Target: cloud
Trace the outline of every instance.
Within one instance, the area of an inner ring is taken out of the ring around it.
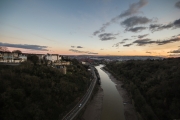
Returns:
[[[146,51],[146,53],[152,54],[151,53],[151,52]]]
[[[109,40],[113,40],[117,38],[115,36],[118,34],[106,33],[102,33],[104,34],[101,34],[97,37],[101,38],[99,39],[103,41]]]
[[[132,36],[130,37],[136,38],[138,36]]]
[[[103,24],[101,28],[93,33],[94,36],[100,33],[105,31],[105,30],[110,24],[110,22],[106,22],[108,23]]]
[[[87,53],[89,51],[81,51],[74,49],[70,49],[68,50],[73,52],[80,53]]]
[[[123,41],[121,42],[119,42],[113,45],[112,47],[119,47],[121,45],[119,44],[124,44],[126,42]]]
[[[177,54],[171,54],[168,56],[173,57],[180,57],[180,54],[176,53]]]
[[[117,43],[112,46],[113,47],[119,47],[120,45],[126,43],[124,42],[131,39],[126,38],[124,39],[120,42]]]
[[[116,19],[128,16],[138,13],[140,9],[141,8],[148,4],[148,1],[146,0],[139,0],[139,2],[131,4],[128,9],[115,18],[113,19]]]
[[[77,46],[77,48],[84,48],[81,46]]]
[[[119,42],[119,44],[124,44],[126,42],[121,41],[123,42]]]
[[[74,49],[70,49],[68,50],[76,53],[80,53],[93,54],[99,54],[97,53],[96,53],[88,51],[82,51]]]
[[[146,34],[142,35],[138,35],[138,38],[141,39],[149,35],[150,34]]]
[[[159,45],[163,45],[172,43],[177,42],[179,42],[180,41],[180,37],[178,35],[165,40],[152,40],[147,38],[143,38],[149,34],[145,34],[143,35],[139,35],[138,38],[140,38],[131,43],[123,45],[124,47],[128,47],[135,44],[138,46],[144,46],[152,44]],[[112,47],[119,47],[121,43],[122,44],[126,42],[123,41],[121,42],[119,42],[113,45]],[[130,37],[134,37],[136,36],[132,36]],[[176,51],[178,50],[174,51],[174,52],[178,52]]]
[[[162,41],[159,40],[155,41],[147,38],[145,39],[140,39],[136,40],[132,43],[130,44],[137,44],[139,46],[144,46],[150,44],[163,45],[171,43],[180,41],[180,38],[176,37],[178,38],[172,38],[165,40],[160,40]]]
[[[122,40],[125,41],[126,41],[130,39],[126,38],[124,39]]]
[[[176,4],[175,2],[175,7],[180,9],[180,2],[179,0]]]
[[[143,46],[149,44],[156,43],[156,41],[151,41],[151,39],[139,39],[135,41],[134,40],[133,44],[137,44],[139,46]]]
[[[168,52],[169,53],[180,53],[180,47],[179,49]]]
[[[122,45],[125,47],[128,47],[134,44],[131,43],[129,44]]]
[[[148,26],[150,27],[149,28],[152,32],[157,31],[158,31],[158,29],[163,25],[159,24],[152,24]]]
[[[155,42],[159,45],[162,45],[174,42],[180,41],[180,38],[176,37],[178,38],[172,38],[167,40],[159,41]]]
[[[176,37],[180,37],[180,34],[176,35],[173,35],[172,38]]]
[[[47,50],[48,46],[32,45],[24,44],[18,44],[4,43],[0,42],[0,46],[10,47],[21,48],[26,49],[39,50],[44,51],[48,51],[48,48]]]
[[[140,11],[140,7],[141,8],[148,4],[148,1],[146,0],[139,0],[139,2],[131,4],[128,9],[119,15],[111,19],[112,22],[115,22],[121,18],[129,16],[140,12],[139,9]]]
[[[141,31],[146,29],[146,27],[135,27],[133,26],[145,24],[152,22],[152,19],[149,19],[145,17],[135,16],[132,17],[128,18],[121,22],[121,26],[122,25],[126,27],[125,31],[136,32],[134,33],[140,32],[141,32]]]
[[[180,19],[174,21],[174,26],[175,28],[179,28],[180,26]]]
[[[84,48],[81,46],[71,46],[71,48]]]
[[[128,27],[132,27],[136,25],[145,24],[150,23],[152,20],[145,17],[135,16],[128,18],[121,22],[121,25],[123,25],[128,28]]]
[[[141,31],[146,29],[146,27],[136,27],[132,28],[126,29],[126,31],[135,32],[135,33],[140,32],[141,32]]]
[[[116,22],[120,19],[124,17],[126,17],[137,13],[141,11],[138,11],[143,7],[148,4],[148,1],[146,0],[139,0],[139,2],[131,4],[128,9],[123,12],[119,15],[113,18],[108,22],[102,25],[102,27],[98,30],[93,33],[93,35],[96,35],[102,32],[104,32],[107,27],[112,23]]]
[[[90,52],[87,54],[97,54],[99,53]]]
[[[175,20],[175,21],[165,25],[161,24],[151,24],[149,27],[149,29],[153,32],[162,30],[166,29],[175,28],[173,29],[180,28],[180,19],[179,19]]]
[[[159,31],[164,29],[168,29],[173,27],[173,24],[171,23],[166,25],[158,24],[151,24],[149,27],[149,28],[152,32]]]
[[[99,30],[96,31],[92,34],[95,36],[100,33],[102,32]]]

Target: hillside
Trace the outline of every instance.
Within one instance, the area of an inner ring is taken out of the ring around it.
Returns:
[[[39,120],[41,119],[46,120],[56,120],[63,117],[63,116],[73,105],[77,103],[87,89],[90,82],[90,74],[88,70],[84,66],[80,64],[75,60],[73,60],[73,65],[67,67],[67,73],[65,76],[56,69],[51,67],[38,65],[34,65],[28,62],[26,62],[18,66],[0,66],[0,120],[30,120],[34,119]]]
[[[171,59],[157,60],[148,60],[142,61],[134,60],[122,62],[112,62],[106,65],[106,69],[108,70],[116,77],[124,83],[124,87],[129,91],[130,95],[134,101],[136,109],[141,115],[142,118],[146,120],[158,120],[156,119],[162,120],[179,119],[180,117],[180,58],[169,58]]]

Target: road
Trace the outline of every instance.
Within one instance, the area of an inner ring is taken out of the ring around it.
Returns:
[[[81,110],[85,105],[89,99],[92,93],[94,88],[97,81],[97,78],[95,74],[94,67],[91,66],[91,72],[93,73],[94,79],[92,80],[90,85],[86,93],[83,97],[73,109],[67,114],[66,115],[62,120],[73,120],[73,119]]]

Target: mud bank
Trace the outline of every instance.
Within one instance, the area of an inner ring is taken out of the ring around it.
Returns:
[[[101,116],[102,109],[103,97],[103,90],[99,85],[98,91],[90,102],[87,106],[87,107],[82,117],[83,120],[100,120]]]

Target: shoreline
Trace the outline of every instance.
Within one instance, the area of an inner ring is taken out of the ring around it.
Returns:
[[[103,88],[102,90],[101,86],[98,86],[98,90],[91,101],[90,102],[87,106],[84,113],[82,117],[82,120],[100,120],[101,118],[102,106],[104,93],[103,95]]]
[[[115,85],[119,93],[122,98],[124,106],[124,112],[125,120],[138,120],[137,115],[135,114],[137,114],[134,107],[132,103],[132,101],[128,94],[128,93],[125,89],[121,87],[123,85],[122,81],[120,81],[118,80],[107,71],[103,68],[100,68],[108,75],[112,82],[113,82],[117,85]]]
[[[136,110],[135,112],[135,108],[132,103],[132,99],[129,97],[128,93],[125,89],[121,87],[123,85],[122,81],[120,81],[118,80],[107,71],[105,69],[101,68],[101,70],[103,70],[108,76],[115,85],[117,90],[119,93],[119,94],[122,98],[124,106],[124,112],[125,120],[138,120]],[[104,94],[103,95],[103,90],[100,85],[98,88],[98,90],[96,94],[95,94],[93,98],[87,106],[83,115],[82,116],[82,120],[101,120],[102,106]]]

